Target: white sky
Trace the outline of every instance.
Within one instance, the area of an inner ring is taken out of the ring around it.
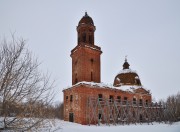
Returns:
[[[14,32],[17,37],[22,37],[27,40],[28,47],[33,53],[42,62],[41,69],[45,72],[48,70],[56,81],[56,85],[55,89],[57,94],[55,98],[56,101],[63,101],[63,96],[62,91],[64,87],[71,86],[71,64],[70,51],[77,45],[77,39],[76,26],[86,10],[93,19],[96,27],[95,38],[95,43],[102,48],[103,53],[101,56],[101,69],[102,82],[112,84],[116,75],[122,68],[125,56],[128,55],[128,61],[131,65],[130,68],[137,71],[140,77],[142,83],[146,88],[151,90],[153,98],[160,99],[165,99],[168,95],[175,94],[180,90],[180,0],[151,0],[147,1],[143,0],[115,0],[111,1],[107,0],[77,0],[73,1],[67,0],[9,0],[0,0],[0,39],[5,37],[10,38],[11,33]]]

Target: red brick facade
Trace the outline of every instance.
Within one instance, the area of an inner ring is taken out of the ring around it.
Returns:
[[[109,99],[111,95],[115,101],[119,95],[123,101],[125,97],[127,97],[127,101],[132,101],[134,97],[137,101],[138,102],[141,98],[145,104],[146,100],[148,103],[151,102],[151,95],[147,93],[144,89],[140,89],[137,91],[133,93],[121,90],[122,89],[116,89],[109,87],[104,88],[96,86],[89,85],[85,83],[85,84],[82,82],[68,89],[64,90],[64,119],[65,121],[69,121],[69,113],[73,113],[74,115],[74,122],[86,125],[88,123],[86,119],[86,113],[87,103],[88,97],[98,97],[99,94],[102,94],[102,98],[106,98]],[[71,101],[70,96],[72,96],[72,100]]]
[[[100,56],[102,52],[100,47],[94,45],[94,37],[95,27],[92,18],[90,17],[86,13],[80,21],[77,28],[78,36],[78,43],[76,47],[71,51],[72,63],[72,87],[63,90],[64,96],[64,121],[70,121],[82,124],[88,124],[87,120],[86,111],[88,99],[91,97],[99,98],[99,97],[113,100],[117,99],[131,101],[135,99],[137,102],[140,100],[144,102],[149,103],[152,101],[150,93],[142,87],[138,74],[133,71],[129,69],[129,65],[126,59],[124,64],[122,72],[118,74],[115,78],[113,86],[109,86],[101,83],[101,75],[100,77],[101,71],[101,63]]]
[[[102,52],[101,51],[99,47],[92,45],[82,43],[80,44],[72,50],[71,54],[72,60],[72,85],[73,85],[79,82],[84,81],[91,82],[91,81],[100,83],[99,82],[101,81],[100,74],[101,69],[100,68],[100,56]]]

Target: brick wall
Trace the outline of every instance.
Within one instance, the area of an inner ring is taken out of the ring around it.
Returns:
[[[123,91],[119,89],[105,88],[95,87],[88,85],[81,84],[83,85],[81,85],[72,87],[63,91],[64,93],[64,119],[65,121],[69,121],[69,113],[74,113],[74,122],[82,124],[87,124],[86,117],[86,113],[87,101],[88,97],[89,97],[93,96],[98,98],[98,94],[102,94],[103,98],[109,99],[110,95],[113,96],[114,99],[117,99],[117,96],[121,96],[121,100],[124,100],[124,97],[127,97],[128,101],[132,101],[134,97],[137,100],[141,99],[145,102],[147,99],[149,103],[150,102],[152,101],[151,96],[152,95],[143,93],[142,92],[146,92],[140,89],[141,93],[137,93],[139,92],[134,93],[126,92],[128,91]],[[72,94],[73,98],[72,102],[70,101],[70,97]],[[65,98],[68,96],[68,99]]]
[[[76,84],[78,82],[85,81],[89,82],[93,81],[94,82],[98,82],[98,84],[101,80],[101,76],[100,61],[101,50],[95,50],[91,48],[93,47],[80,46],[75,48],[77,49],[75,50],[71,53],[72,61],[72,85]]]

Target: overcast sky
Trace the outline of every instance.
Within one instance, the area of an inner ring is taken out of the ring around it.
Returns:
[[[47,0],[0,0],[0,40],[5,37],[10,38],[11,33],[14,32],[16,37],[22,37],[27,40],[27,46],[39,60],[42,64],[40,68],[45,72],[48,70],[56,81],[56,85],[55,89],[57,94],[55,98],[56,101],[63,101],[62,89],[71,86],[72,81],[70,52],[77,44],[77,36],[76,27],[86,10],[92,18],[96,27],[95,38],[95,43],[102,48],[103,53],[101,56],[101,81],[105,83],[112,84],[116,75],[122,68],[125,56],[128,55],[128,60],[131,69],[136,70],[140,77],[143,86],[150,90],[151,90],[153,98],[157,100],[161,99],[165,99],[168,95],[175,94],[180,90],[180,0],[119,0]]]

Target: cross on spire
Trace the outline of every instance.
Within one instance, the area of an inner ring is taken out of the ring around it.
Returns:
[[[88,15],[86,10],[85,13],[85,17],[89,16]]]
[[[125,57],[125,62],[127,62],[127,54]]]
[[[125,61],[123,65],[123,69],[129,69],[129,65],[130,66],[128,62],[127,61],[127,54],[125,57]]]

